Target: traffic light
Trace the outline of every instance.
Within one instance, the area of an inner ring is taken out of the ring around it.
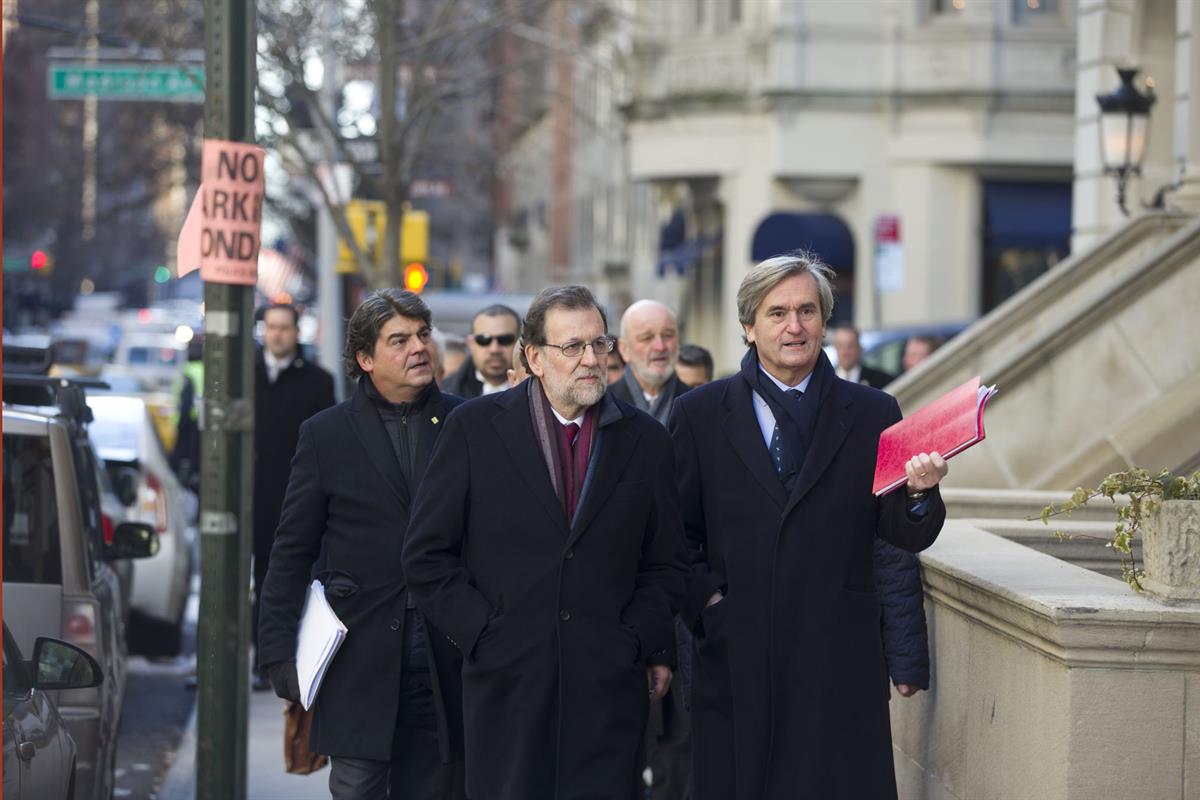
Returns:
[[[415,293],[421,293],[427,284],[429,279],[428,273],[424,264],[419,262],[407,263],[404,270],[404,288]]]
[[[42,270],[48,267],[50,263],[50,258],[43,250],[35,250],[32,254],[30,260],[30,265],[33,270],[37,271]]]
[[[346,221],[360,250],[377,265],[381,259],[386,217],[386,206],[382,201],[352,200],[347,204],[345,212]],[[359,265],[349,244],[339,236],[336,270],[337,274],[354,274],[358,272]]]
[[[407,265],[413,262],[425,262],[428,258],[429,216],[426,211],[414,210],[406,207],[402,216],[401,228],[400,257],[401,262]]]

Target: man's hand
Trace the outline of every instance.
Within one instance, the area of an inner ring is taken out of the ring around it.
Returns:
[[[268,676],[276,695],[282,699],[299,703],[301,701],[298,680],[296,661],[277,662],[267,667]]]
[[[647,667],[647,675],[650,699],[650,703],[658,703],[669,689],[672,679],[673,674],[671,668],[667,666],[658,665]]]
[[[906,698],[914,695],[922,689],[918,686],[906,684],[897,684],[896,689],[901,696]]]
[[[907,490],[909,494],[924,493],[935,487],[948,472],[948,464],[937,451],[930,453],[922,453],[913,457],[906,463],[905,468],[908,481]]]
[[[724,595],[719,591],[714,592],[707,602],[705,607],[707,608],[717,604],[724,599]]]

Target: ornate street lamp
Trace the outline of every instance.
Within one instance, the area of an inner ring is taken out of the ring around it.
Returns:
[[[1130,216],[1126,204],[1126,185],[1130,175],[1140,175],[1147,144],[1150,110],[1156,99],[1153,89],[1148,85],[1146,94],[1140,93],[1133,83],[1138,70],[1134,68],[1117,68],[1122,84],[1109,94],[1096,95],[1101,114],[1100,121],[1101,143],[1105,172],[1116,176],[1118,205],[1125,216]]]

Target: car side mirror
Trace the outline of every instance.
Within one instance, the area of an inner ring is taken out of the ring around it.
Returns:
[[[157,554],[160,548],[160,542],[156,531],[152,525],[146,523],[126,522],[118,525],[114,531],[111,545],[109,545],[109,554],[112,559],[138,559],[151,557]]]
[[[136,503],[138,496],[138,490],[140,482],[140,473],[132,467],[121,467],[117,472],[114,483],[114,491],[120,503],[127,507]]]
[[[33,688],[48,691],[90,688],[99,685],[103,680],[103,672],[97,661],[90,655],[78,647],[59,640],[47,637],[38,637],[35,642],[32,665]]]

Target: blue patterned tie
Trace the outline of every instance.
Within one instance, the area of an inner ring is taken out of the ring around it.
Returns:
[[[776,424],[770,441],[769,450],[777,473],[782,480],[784,472],[783,449],[783,439],[780,426]],[[799,390],[792,389],[785,392],[790,398],[798,401],[801,397],[803,393]],[[802,457],[797,464],[798,468],[802,461]]]

